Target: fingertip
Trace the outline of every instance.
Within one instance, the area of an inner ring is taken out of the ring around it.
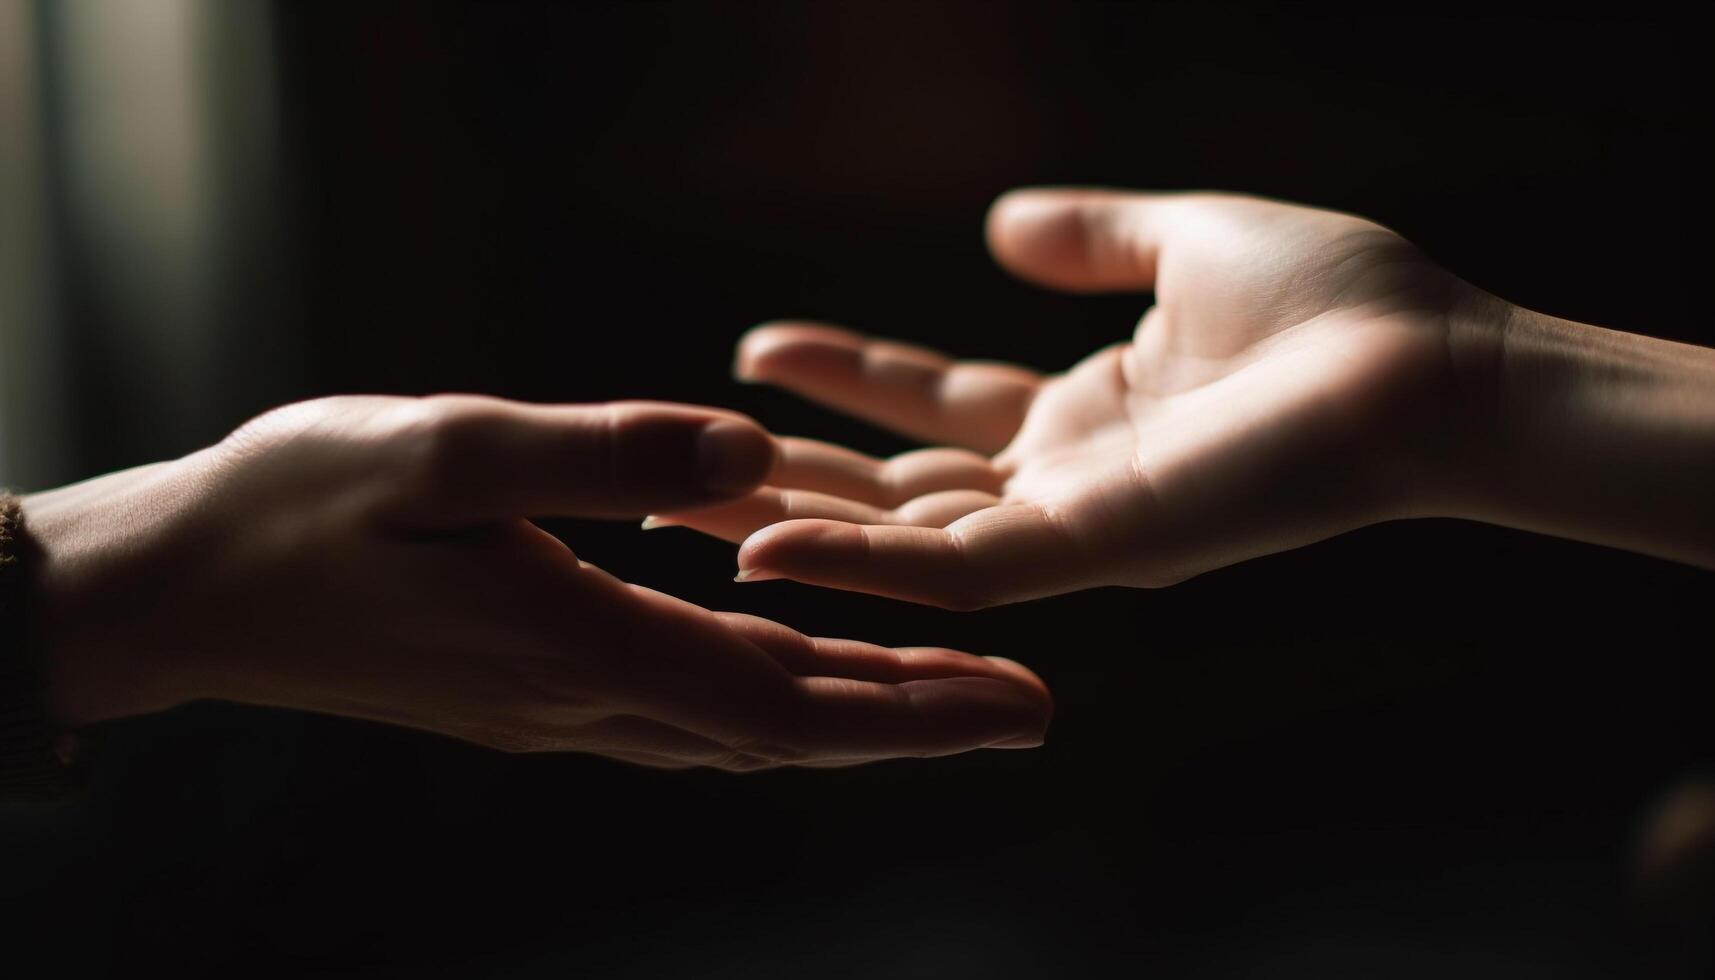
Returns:
[[[1045,733],[1032,735],[1024,735],[1009,739],[986,746],[988,749],[1011,750],[1024,750],[1042,747],[1045,743]]]
[[[1019,749],[1037,748],[1045,744],[1047,732],[1050,727],[1054,711],[1053,702],[1044,688],[1028,702],[1029,706],[1022,722],[1003,739],[989,744],[988,748]]]
[[[1041,189],[1023,189],[1003,195],[991,206],[987,226],[987,240],[994,258],[1008,270],[1026,279],[1057,285],[1069,277],[1074,277],[1089,264],[1088,249],[1082,220],[1072,198],[1067,193]]]
[[[666,526],[661,519],[685,510],[720,504],[751,492],[765,480],[777,464],[778,448],[774,437],[753,420],[742,414],[708,407],[666,403],[624,402],[610,404],[587,422],[588,445],[583,458],[568,462],[568,478],[599,489],[608,499],[596,511],[608,516],[657,515],[650,527]]]
[[[732,375],[735,380],[748,383],[760,381],[759,365],[763,352],[769,344],[772,324],[764,323],[751,328],[742,335],[735,346],[732,367]]]
[[[1055,704],[1051,693],[1045,683],[1036,675],[1016,662],[1007,661],[1016,670],[1011,672],[1008,679],[1020,696],[1028,723],[1022,726],[1017,736],[1024,743],[1016,747],[1032,747],[1042,744],[1055,712]]]
[[[990,215],[1004,208],[1022,207],[1062,208],[1071,205],[1122,201],[1153,196],[1157,192],[1095,185],[1042,184],[1017,187],[1003,192],[995,198],[990,207]]]
[[[1007,728],[1004,742],[990,743],[985,747],[1033,747],[1041,744],[1055,711],[1054,699],[1046,683],[1025,665],[1007,657],[967,654],[953,649],[945,652],[961,657],[971,657],[986,661],[991,669],[979,675],[1001,686],[1003,700],[1012,719]]]
[[[1033,213],[1040,213],[1060,206],[1063,192],[1051,187],[1033,187],[1012,188],[997,196],[990,205],[986,217],[986,227],[992,243],[996,232],[1021,219],[1029,219]]]
[[[824,324],[802,321],[771,321],[753,327],[742,336],[737,346],[733,371],[736,379],[747,382],[770,381],[792,372],[824,366],[831,360],[835,368],[845,366],[854,352],[861,349],[862,339],[851,332]]]
[[[1034,690],[1008,679],[990,678],[968,678],[943,682],[936,695],[957,699],[961,711],[972,723],[971,735],[981,738],[983,748],[1012,743],[1020,748],[1043,744],[1053,712],[1052,703],[1044,691]],[[952,711],[953,703],[943,702],[942,707]]]
[[[1133,239],[1127,215],[1132,207],[1154,198],[1151,194],[1099,188],[1063,187],[1034,187],[1011,191],[996,199],[987,218],[987,236],[990,249],[998,263],[1018,277],[1045,286],[1071,292],[1098,292],[1116,289],[1144,289],[1153,284],[1153,262]]]
[[[748,492],[761,484],[777,465],[778,449],[774,439],[756,423],[746,418],[733,418],[721,418],[706,424],[697,437],[696,449],[699,472],[705,488],[722,497],[736,496]]]
[[[796,519],[771,525],[753,533],[741,545],[737,559],[740,570],[769,569],[788,577],[803,569],[815,567],[839,556],[858,554],[866,548],[862,526],[824,519]]]
[[[733,373],[735,379],[747,382],[761,381],[773,355],[792,341],[788,323],[783,321],[768,321],[751,328],[744,333],[736,346]]]
[[[1040,676],[1023,664],[1009,658],[994,656],[984,657],[1006,672],[1009,676],[1038,692],[1051,703],[1051,694],[1047,685]]]

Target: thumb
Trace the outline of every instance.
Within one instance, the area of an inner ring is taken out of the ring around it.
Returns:
[[[989,247],[996,260],[1014,275],[1034,283],[1070,292],[1145,291],[1154,288],[1158,256],[1172,207],[1171,196],[1097,189],[1061,188],[1025,188],[1002,194],[989,209],[986,228]]]
[[[534,405],[473,396],[444,396],[425,400],[425,418],[414,428],[406,521],[420,527],[464,526],[522,517],[640,517],[648,513],[688,509],[732,499],[753,490],[772,470],[778,453],[772,436],[745,416],[710,408],[655,402],[622,402],[588,405]]]

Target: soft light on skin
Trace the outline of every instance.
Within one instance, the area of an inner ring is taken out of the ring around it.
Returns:
[[[762,618],[712,611],[622,580],[587,562],[528,519],[541,516],[637,518],[643,513],[715,505],[754,489],[774,467],[775,443],[753,420],[717,409],[653,402],[537,406],[467,395],[424,398],[344,397],[300,403],[263,415],[208,450],[24,498],[25,527],[37,549],[34,646],[49,714],[67,728],[159,710],[206,698],[323,712],[430,730],[510,751],[582,751],[656,768],[702,765],[739,772],[788,765],[834,765],[1041,744],[1053,702],[1041,680],[1015,663],[942,648],[880,648],[860,641],[808,636]]]
[[[902,341],[872,338],[820,322],[764,323],[740,340],[733,370],[932,445],[885,461],[814,440],[783,438],[779,469],[747,500],[661,517],[736,543],[741,582],[777,577],[966,610],[1103,585],[1164,586],[1245,559],[1302,546],[1375,522],[1432,515],[1486,521],[1715,566],[1715,351],[1546,317],[1478,290],[1432,263],[1395,232],[1355,216],[1232,194],[1157,194],[1048,188],[1007,193],[991,208],[987,235],[997,261],[1024,280],[1072,292],[1155,292],[1128,340],[1102,349],[1062,375],[952,357]]]

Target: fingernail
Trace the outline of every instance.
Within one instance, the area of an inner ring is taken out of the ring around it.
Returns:
[[[657,529],[683,526],[680,522],[671,519],[649,514],[641,523],[640,528],[645,531]]]
[[[698,437],[697,449],[699,469],[705,487],[718,493],[735,494],[754,488],[765,478],[773,463],[773,446],[768,437],[754,426],[731,420],[718,420],[705,425]]]
[[[747,330],[740,340],[734,352],[734,359],[732,365],[732,375],[735,380],[742,383],[754,383],[758,380],[753,369],[754,357],[750,354],[755,345],[757,332],[767,324],[757,324]]]
[[[1045,737],[1039,733],[1018,736],[988,745],[986,748],[1008,750],[1029,749],[1038,748],[1045,744]]]
[[[785,578],[782,574],[770,570],[757,568],[741,569],[732,581],[739,583],[767,581]]]

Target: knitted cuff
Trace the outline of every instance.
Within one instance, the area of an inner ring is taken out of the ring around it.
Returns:
[[[29,654],[30,626],[27,601],[30,557],[19,499],[0,493],[0,802],[60,800],[80,790],[84,775],[82,743],[77,735],[56,731],[46,717],[41,695],[41,685]]]

